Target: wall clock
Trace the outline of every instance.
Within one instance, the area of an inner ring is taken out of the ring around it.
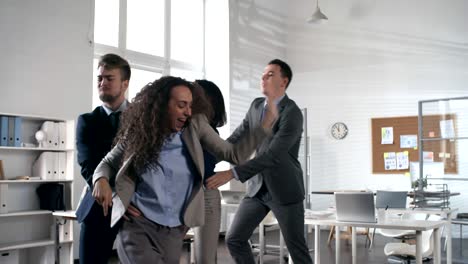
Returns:
[[[347,136],[348,132],[348,128],[345,123],[341,122],[337,122],[333,124],[331,128],[331,134],[335,139],[339,139],[339,140],[343,139]]]

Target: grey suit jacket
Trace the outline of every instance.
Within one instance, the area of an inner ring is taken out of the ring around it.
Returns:
[[[182,134],[182,138],[195,165],[197,172],[195,176],[194,185],[192,193],[182,219],[183,223],[189,227],[204,225],[204,194],[203,190],[204,160],[202,147],[219,159],[225,160],[235,164],[238,164],[246,160],[253,151],[258,143],[271,132],[260,127],[253,130],[251,134],[234,144],[229,143],[220,138],[218,134],[212,129],[204,115],[194,115]],[[124,144],[119,143],[109,152],[97,167],[93,176],[93,184],[102,177],[106,177],[109,181],[114,190],[111,226],[114,226],[118,222],[125,212],[129,204],[135,190],[135,181],[138,176],[133,174],[128,168],[132,161],[133,154],[126,160],[122,162],[124,151]]]
[[[296,203],[304,200],[304,186],[301,166],[298,160],[298,154],[303,124],[303,118],[300,110],[293,100],[289,99],[287,95],[278,104],[279,117],[272,129],[272,134],[266,138],[256,150],[256,157],[236,167],[235,170],[241,182],[247,181],[247,195],[253,197],[259,190],[263,183],[265,184],[274,201],[283,204]],[[228,141],[234,143],[238,142],[254,128],[260,123],[262,111],[264,106],[265,98],[256,98],[252,103],[243,121],[228,139]]]

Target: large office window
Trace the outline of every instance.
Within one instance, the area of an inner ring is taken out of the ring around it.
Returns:
[[[229,70],[228,61],[229,53],[228,0],[217,0],[213,1],[201,0],[95,0],[94,35],[94,60],[93,69],[96,74],[97,60],[100,56],[107,53],[115,53],[121,55],[129,61],[132,69],[132,76],[127,94],[127,98],[131,101],[144,85],[164,75],[169,74],[182,77],[192,81],[196,79],[208,78],[218,84],[222,90],[229,117]],[[93,108],[101,104],[98,95],[96,85],[97,81],[94,73],[93,92]],[[219,130],[225,139],[229,134],[229,123]],[[217,170],[223,170],[229,168],[229,163],[223,162],[217,165]],[[229,189],[229,183],[220,188]]]
[[[205,31],[204,27],[205,13],[205,0],[95,0],[94,39],[94,75],[96,75],[97,59],[102,55],[108,53],[116,53],[128,60],[133,70],[127,95],[129,101],[137,94],[144,85],[164,75],[172,74],[191,80],[204,78],[204,39]],[[95,81],[93,81],[93,107],[100,105]]]

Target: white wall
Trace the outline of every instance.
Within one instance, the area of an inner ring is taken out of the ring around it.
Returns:
[[[308,107],[308,132],[311,139],[311,190],[379,188],[409,189],[410,179],[402,175],[373,175],[371,164],[371,138],[370,119],[376,117],[417,115],[417,101],[425,99],[468,96],[468,30],[465,15],[468,10],[468,2],[464,1],[393,1],[375,1],[365,0],[343,1],[334,0],[320,1],[321,10],[329,17],[329,24],[312,25],[304,23],[315,8],[315,1],[299,0],[289,4],[289,13],[287,35],[287,58],[295,72],[288,94],[302,107]],[[453,191],[464,191],[463,195],[452,198],[452,207],[459,207],[461,211],[468,211],[468,206],[462,202],[467,200],[468,182],[449,182],[449,188]],[[343,140],[338,141],[331,138],[329,131],[332,124],[338,121],[346,122],[350,134]],[[323,209],[332,204],[332,196],[312,195],[312,205],[313,209]],[[466,177],[468,169],[466,165],[460,167],[460,176]]]
[[[230,0],[230,66],[231,88],[231,128],[235,129],[242,120],[253,99],[262,95],[260,91],[260,79],[264,68],[269,61],[275,58],[286,59],[287,15],[283,13],[287,6],[286,1],[276,0],[272,1],[266,0],[259,1],[243,0]]]
[[[286,59],[287,16],[285,12],[287,8],[287,1],[277,0],[263,0],[259,1],[245,0],[229,0],[230,26],[230,117],[229,115],[231,132],[241,123],[250,105],[254,98],[262,96],[260,89],[260,79],[264,68],[269,61],[275,58]],[[244,186],[237,181],[232,180],[231,183],[231,189],[236,190],[243,190]]]
[[[92,68],[93,48],[89,45],[88,37],[92,31],[92,0],[79,1],[65,0],[1,0],[0,5],[0,34],[2,38],[0,42],[0,79],[2,83],[0,87],[0,112],[28,114],[51,116],[67,119],[75,119],[81,113],[90,111],[92,99]],[[75,163],[75,204],[78,200],[83,184],[77,163]],[[78,244],[79,234],[75,224],[75,248]]]

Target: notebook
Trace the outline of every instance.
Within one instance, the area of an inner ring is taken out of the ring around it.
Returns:
[[[336,212],[336,220],[344,222],[376,222],[374,200],[374,194],[371,192],[335,192]]]

